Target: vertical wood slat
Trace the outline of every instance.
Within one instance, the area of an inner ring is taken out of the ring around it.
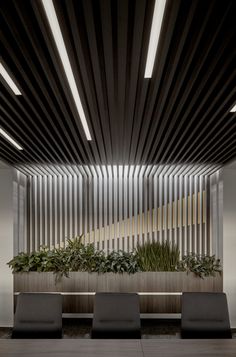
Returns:
[[[188,177],[186,174],[184,177],[184,212],[183,212],[185,220],[184,225],[184,247],[183,254],[186,255],[189,250],[188,230]]]
[[[153,204],[154,212],[154,220],[153,224],[154,228],[154,241],[157,241],[158,239],[158,205],[158,181],[157,176],[154,172],[153,182],[154,188],[154,206]]]
[[[72,237],[74,236],[73,229],[73,206],[72,189],[72,175],[69,175],[68,178],[68,237]]]
[[[58,180],[58,217],[59,221],[58,226],[58,232],[59,244],[62,248],[64,245],[63,227],[63,218],[62,220],[63,210],[62,206],[63,200],[63,196],[62,198],[63,193],[62,186],[62,177],[63,176],[59,175]]]
[[[78,185],[77,180],[77,176],[74,174],[72,178],[72,200],[73,214],[72,218],[73,220],[73,225],[72,236],[78,236],[78,218],[77,201],[77,189]]]
[[[83,181],[82,174],[80,174],[78,180],[78,200],[79,218],[79,234],[80,236],[83,232],[83,218],[82,220],[83,214],[83,199],[84,195],[83,190]]]
[[[175,232],[175,237],[174,241],[175,245],[178,245],[178,177],[176,174],[174,177],[174,212]]]
[[[179,233],[178,242],[178,246],[180,250],[180,254],[183,255],[184,255],[183,250],[183,233],[182,235],[183,229],[183,213],[182,215],[183,209],[183,177],[181,174],[179,177],[179,197],[178,214],[178,219]]]
[[[169,190],[168,211],[168,222],[169,236],[169,240],[171,244],[175,243],[173,241],[173,177],[171,174],[169,177]]]
[[[138,175],[139,169],[138,165],[135,169],[134,173],[133,192],[133,202],[134,206],[133,210],[134,214],[134,244],[133,248],[135,249],[137,246],[139,242],[138,235]]]
[[[163,208],[164,218],[163,224],[164,228],[164,241],[167,241],[168,239],[168,179],[167,175],[164,175],[164,181],[163,179],[164,189],[164,210]]]
[[[128,229],[127,225],[128,215],[128,209],[127,204],[124,203],[127,202],[128,202],[128,168],[126,165],[124,168],[124,194],[123,198],[124,204],[124,250],[127,251],[128,249]]]
[[[118,212],[118,173],[117,166],[114,166],[113,169],[113,199],[114,197],[113,203],[113,207],[114,217],[113,221],[114,227],[114,250],[117,251],[118,249],[118,239],[117,230]]]
[[[208,225],[208,199],[209,195],[208,188],[208,177],[206,174],[204,178],[205,182],[205,188],[204,186],[205,192],[205,199],[204,203],[205,209],[205,225],[204,229],[205,233],[205,248],[204,252],[205,254],[209,254],[208,249],[208,242],[210,241],[210,237]]]
[[[163,198],[162,200],[163,194],[163,178],[161,174],[158,178],[159,184],[159,220],[158,218],[159,224],[159,231],[160,241],[162,244],[163,240]]]
[[[199,254],[199,250],[198,233],[198,178],[196,175],[194,178],[194,252]]]
[[[108,239],[109,249],[108,247],[109,253],[112,249],[113,235],[113,226],[112,228],[113,220],[113,204],[112,206],[113,198],[113,184],[112,186],[113,179],[112,170],[110,164],[108,167],[108,228],[109,226],[108,233]]]
[[[128,251],[132,251],[133,247],[132,241],[133,239],[133,223],[132,225],[133,219],[133,171],[134,167],[130,165],[130,169],[128,175],[128,204],[129,202],[128,216],[129,218],[127,223],[128,227]]]
[[[200,249],[199,248],[200,254],[204,254],[204,250],[203,233],[203,179],[202,175],[200,175],[199,180],[199,217],[199,237],[198,237]]]
[[[119,165],[118,170],[118,187],[119,197],[118,202],[119,206],[118,219],[119,224],[118,227],[118,232],[119,245],[119,249],[124,249],[123,242],[124,231],[123,216],[123,166],[121,165]]]
[[[108,230],[108,219],[107,200],[107,187],[108,183],[107,172],[105,166],[102,167],[103,173],[103,178],[104,186],[103,184],[104,194],[104,205],[103,218],[103,222],[104,240],[103,238],[104,244],[104,249],[106,253],[107,251],[107,244],[108,236],[109,232],[107,232]]]

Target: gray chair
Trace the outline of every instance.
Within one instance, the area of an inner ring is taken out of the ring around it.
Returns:
[[[20,293],[17,299],[17,303],[15,315],[14,320],[14,325],[12,334],[12,338],[62,338],[62,298],[61,294],[35,293]]]
[[[134,293],[98,293],[95,295],[94,308],[94,314],[91,337],[94,338],[104,338],[137,339],[141,338],[141,326],[140,319],[139,298],[138,294]]]
[[[197,338],[205,339],[218,338],[232,338],[230,326],[229,317],[226,294],[224,293],[193,292],[183,293],[182,300],[181,334],[181,338],[188,338],[192,339]]]

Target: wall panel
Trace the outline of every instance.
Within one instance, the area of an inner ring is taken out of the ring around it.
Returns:
[[[203,254],[209,252],[209,248],[212,244],[207,222],[208,212],[207,198],[210,193],[206,192],[209,178],[199,167],[177,166],[149,166],[81,166],[59,169],[55,167],[46,171],[56,173],[52,175],[39,175],[37,170],[34,175],[27,176],[27,184],[24,189],[27,194],[27,200],[28,206],[23,208],[27,215],[25,231],[29,239],[24,239],[17,249],[27,251],[37,250],[42,245],[47,245],[51,248],[65,245],[65,240],[83,234],[85,243],[94,243],[96,248],[107,251],[123,249],[130,252],[139,244],[149,241],[158,241],[163,242],[167,240],[171,243],[178,245],[181,255],[192,252]],[[22,226],[22,220],[18,224]]]

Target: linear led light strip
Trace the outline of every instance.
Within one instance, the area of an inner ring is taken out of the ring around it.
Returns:
[[[23,150],[23,148],[13,139],[1,128],[0,129],[0,135],[1,135],[13,145],[19,150]]]
[[[0,64],[0,73],[1,75],[4,79],[8,85],[14,93],[16,95],[21,95],[21,92],[20,91],[10,76],[7,71],[2,64],[1,62]]]
[[[235,104],[230,111],[231,112],[236,112],[236,104]]]
[[[92,140],[84,112],[81,101],[76,84],[67,52],[65,45],[60,27],[58,20],[52,0],[41,0],[52,32],[63,66],[66,74],[67,78],[71,91],[78,113],[83,127],[87,140]]]
[[[150,38],[149,43],[148,52],[144,77],[147,78],[151,78],[153,70],[157,49],[160,35],[165,8],[166,2],[166,0],[156,0],[153,15],[151,30]]]

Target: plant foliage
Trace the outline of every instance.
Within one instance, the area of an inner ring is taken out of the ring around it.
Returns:
[[[211,255],[200,255],[192,253],[183,257],[183,259],[179,262],[178,266],[178,270],[182,271],[186,271],[187,273],[192,272],[196,275],[202,278],[209,276],[215,276],[216,273],[220,273],[220,275],[222,271],[220,263],[220,260],[215,258],[215,255],[209,256]]]
[[[46,246],[41,247],[39,251],[28,253],[21,253],[13,258],[8,264],[14,273],[35,271],[38,272],[54,272],[57,278],[64,276],[68,277],[70,272],[74,271],[89,272],[106,273],[110,272],[115,273],[126,273],[133,274],[139,271],[181,271],[192,272],[202,278],[206,276],[214,275],[221,272],[220,261],[213,256],[201,256],[194,254],[187,255],[180,261],[180,254],[179,250],[175,245],[171,245],[167,242],[163,243],[155,242],[148,242],[139,247],[133,252],[128,253],[123,251],[112,252],[107,255],[102,251],[96,250],[93,244],[84,245],[82,241],[82,236],[72,239],[68,239],[65,247],[49,250]]]
[[[146,243],[146,244],[137,247],[137,253],[136,251],[139,266],[142,271],[176,271],[178,266],[180,253],[178,248],[175,245],[171,246],[167,241],[162,244],[159,242]]]

